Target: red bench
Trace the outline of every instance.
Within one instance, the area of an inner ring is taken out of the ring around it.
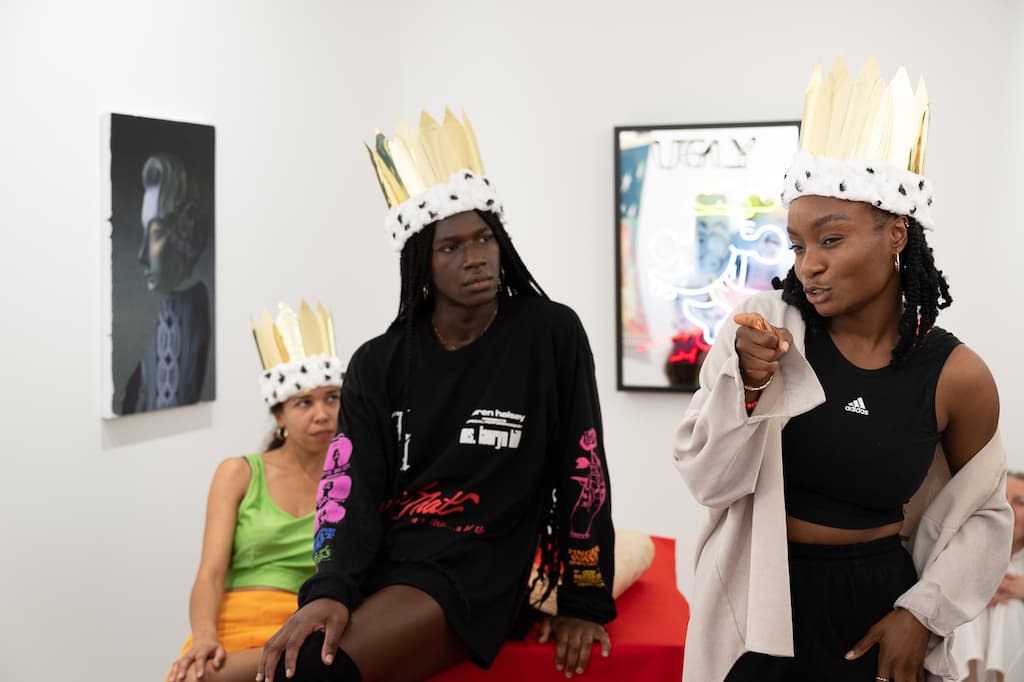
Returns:
[[[617,600],[618,618],[607,626],[613,644],[611,656],[604,660],[595,644],[588,670],[581,676],[572,676],[584,682],[621,682],[625,681],[678,682],[682,678],[684,644],[689,614],[688,604],[677,588],[675,565],[675,543],[673,539],[654,537],[655,553],[651,567]],[[468,663],[433,678],[431,682],[469,682],[487,680],[496,682],[564,680],[565,674],[554,669],[554,644],[538,644],[535,631],[530,633],[525,641],[506,643],[488,672]]]

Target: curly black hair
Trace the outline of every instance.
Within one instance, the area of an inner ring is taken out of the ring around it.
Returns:
[[[903,363],[931,329],[937,318],[939,310],[947,308],[952,302],[947,281],[941,270],[936,269],[932,250],[927,242],[922,225],[912,217],[907,216],[907,242],[900,254],[900,275],[904,309],[898,327],[899,335],[897,343],[892,352],[892,364],[897,366]],[[825,329],[825,320],[805,297],[802,285],[792,267],[784,280],[776,277],[773,281],[774,288],[782,290],[782,298],[785,302],[798,308],[805,323],[811,331]],[[893,218],[893,214],[874,208],[878,216],[876,228]]]

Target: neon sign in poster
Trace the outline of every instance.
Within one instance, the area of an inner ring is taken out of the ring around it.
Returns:
[[[721,325],[736,304],[757,291],[772,289],[772,278],[783,277],[793,263],[786,231],[786,212],[779,203],[783,176],[797,150],[800,126],[795,122],[749,124],[619,127],[615,129],[618,308],[618,389],[696,391],[700,366]]]

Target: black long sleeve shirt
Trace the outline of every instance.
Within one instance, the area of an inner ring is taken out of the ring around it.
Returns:
[[[327,596],[354,609],[368,593],[389,581],[380,574],[421,576],[399,580],[422,588],[441,602],[451,624],[486,666],[509,634],[525,598],[527,582],[545,515],[555,490],[561,558],[565,572],[558,594],[558,613],[604,623],[616,616],[611,591],[614,574],[614,531],[611,519],[611,498],[592,355],[581,322],[570,308],[535,296],[501,298],[498,315],[483,336],[453,353],[441,348],[426,317],[415,322],[411,364],[407,363],[404,325],[394,325],[385,334],[364,344],[352,357],[342,391],[338,434],[329,450],[318,505],[314,558],[318,569],[300,591],[300,605]]]

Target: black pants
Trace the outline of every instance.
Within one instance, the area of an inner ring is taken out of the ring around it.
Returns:
[[[747,653],[737,660],[725,682],[807,682],[811,681],[846,682],[873,682],[877,673],[878,648],[873,648],[856,661],[848,661],[843,657],[867,632],[870,627],[892,610],[894,601],[917,581],[916,569],[897,535],[872,542],[849,545],[821,545],[789,544],[789,563],[794,636],[794,658],[775,657],[757,653]]]

